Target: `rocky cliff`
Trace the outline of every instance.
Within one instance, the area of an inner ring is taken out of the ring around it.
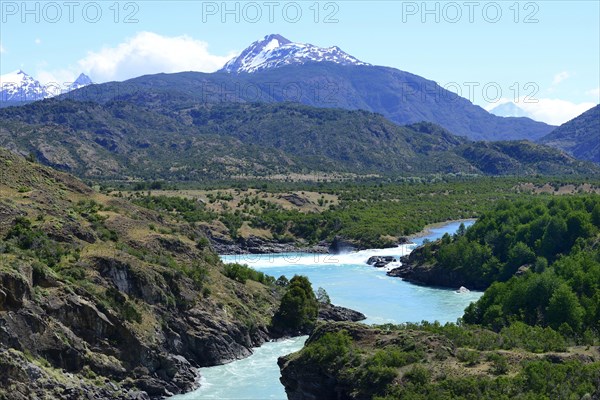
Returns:
[[[193,389],[198,384],[195,368],[218,364],[248,356],[252,347],[267,341],[270,318],[278,304],[277,288],[252,281],[243,284],[225,277],[219,257],[202,244],[203,233],[188,224],[182,224],[145,209],[141,209],[124,200],[100,195],[72,177],[26,161],[0,149],[0,354],[0,398],[17,399],[42,398],[53,399],[70,398],[157,398]]]
[[[411,252],[408,256],[403,256],[400,260],[402,265],[389,271],[386,275],[394,277],[399,277],[406,281],[420,285],[458,289],[461,287],[465,287],[471,290],[485,290],[489,285],[485,282],[481,276],[467,276],[438,264],[432,264],[425,256],[426,250],[435,253],[439,248],[439,242],[429,244],[429,248],[420,247]]]

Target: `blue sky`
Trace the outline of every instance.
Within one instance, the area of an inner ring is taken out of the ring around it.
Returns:
[[[65,82],[73,80],[79,72],[88,73],[94,81],[122,80],[147,73],[193,70],[209,72],[219,68],[226,60],[256,40],[270,33],[279,33],[293,41],[306,42],[325,47],[335,45],[358,58],[369,63],[394,67],[420,75],[461,92],[463,96],[488,109],[501,102],[513,100],[531,112],[537,112],[540,120],[567,119],[600,102],[600,1],[459,1],[455,2],[389,1],[229,1],[117,1],[27,2],[2,0],[0,6],[0,75],[20,68],[44,82]],[[524,103],[524,95],[530,95],[532,102]]]

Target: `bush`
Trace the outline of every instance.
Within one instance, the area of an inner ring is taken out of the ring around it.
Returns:
[[[426,367],[418,365],[414,365],[409,371],[405,373],[404,378],[410,382],[416,385],[424,385],[428,384],[431,379],[431,373]]]
[[[255,270],[245,265],[237,263],[233,263],[229,264],[225,264],[224,269],[224,275],[231,279],[235,280],[241,283],[245,284],[247,280],[251,280],[267,285],[272,285],[276,282],[274,278],[261,272]]]
[[[466,349],[459,349],[457,352],[456,356],[458,360],[467,364],[467,366],[474,366],[479,363],[480,359],[480,354],[478,351]]]
[[[273,318],[272,325],[276,332],[303,332],[308,333],[314,326],[317,320],[319,305],[309,280],[305,277],[296,275],[291,279],[278,309]]]
[[[346,330],[334,332],[328,332],[316,340],[308,344],[302,351],[303,360],[311,363],[315,363],[327,369],[333,369],[347,361],[348,356],[351,352],[351,346],[352,340]]]
[[[503,375],[509,372],[509,364],[505,356],[496,353],[489,355],[488,360],[492,362],[492,366],[491,371],[494,375]]]

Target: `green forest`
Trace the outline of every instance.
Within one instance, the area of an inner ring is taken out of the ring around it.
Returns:
[[[288,356],[283,370],[299,368],[315,370],[332,377],[335,387],[349,398],[402,399],[592,399],[600,381],[600,358],[598,351],[600,324],[600,195],[574,195],[536,198],[514,201],[499,201],[491,210],[484,212],[473,226],[426,245],[418,251],[419,262],[454,270],[461,278],[488,287],[479,301],[471,304],[457,324],[429,323],[373,326],[342,324],[319,325],[301,352]]]

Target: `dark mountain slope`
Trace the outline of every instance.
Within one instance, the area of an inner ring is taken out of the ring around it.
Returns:
[[[100,102],[108,101],[132,93],[149,90],[155,93],[179,93],[192,97],[197,103],[242,101],[257,102],[298,102],[318,107],[333,107],[354,110],[360,109],[380,113],[392,121],[401,125],[423,121],[433,122],[460,136],[475,140],[505,140],[524,139],[535,140],[550,132],[554,127],[526,118],[504,118],[493,115],[464,98],[444,89],[435,82],[410,73],[387,67],[356,65],[341,65],[325,62],[286,66],[250,73],[230,74],[222,72],[210,74],[190,72],[174,74],[163,74],[144,76],[121,83],[111,83],[91,86],[66,95],[72,98]]]
[[[563,150],[575,157],[579,159],[600,163],[600,105],[597,105],[574,119],[565,123],[547,135],[538,140],[543,144]]]

